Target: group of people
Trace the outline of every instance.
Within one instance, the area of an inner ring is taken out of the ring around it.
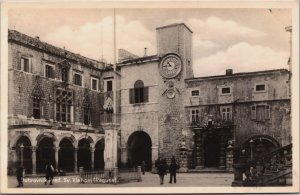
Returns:
[[[158,174],[160,178],[160,185],[163,185],[164,181],[164,176],[167,175],[167,169],[169,169],[170,176],[170,180],[169,183],[172,183],[173,179],[175,184],[176,182],[176,173],[179,168],[180,168],[178,162],[177,164],[176,160],[174,156],[172,156],[170,165],[168,167],[166,161],[166,160],[161,158],[161,157],[155,162],[155,166],[157,170]]]
[[[46,173],[45,178],[46,178],[45,185],[47,185],[49,180],[49,184],[52,185],[53,185],[54,172],[55,172],[54,168],[51,163],[47,163],[45,169]],[[17,187],[23,187],[24,183],[23,185],[23,181],[25,174],[25,170],[23,166],[19,166],[17,169],[16,173],[17,177],[18,185]]]

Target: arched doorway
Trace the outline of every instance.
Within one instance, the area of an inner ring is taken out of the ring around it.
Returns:
[[[80,140],[78,144],[78,167],[84,167],[84,170],[91,170],[91,156],[90,145],[90,141],[86,138],[84,138]]]
[[[73,172],[74,170],[74,148],[72,143],[68,138],[64,138],[60,141],[59,146],[60,147],[59,154],[59,160],[58,164],[59,170],[62,170],[68,172]]]
[[[24,168],[26,173],[32,173],[32,160],[31,147],[31,143],[28,137],[24,136],[21,136],[16,143],[16,147],[18,163],[16,164],[21,165],[21,160],[23,164],[23,166]]]
[[[101,140],[99,140],[96,144],[95,146],[94,159],[95,157],[94,162],[94,166],[95,170],[103,170],[104,168],[105,163],[104,162],[104,147],[105,149],[104,139]]]
[[[273,138],[271,136],[265,135],[255,135],[257,136],[253,136],[244,142],[242,149],[246,150],[245,151],[245,155],[247,156],[248,160],[253,160],[263,156],[279,148],[280,148],[280,144]]]
[[[219,140],[219,136],[212,133],[209,133],[204,140],[204,166],[207,167],[218,167],[219,165],[219,159],[220,149]]]
[[[146,165],[146,171],[150,171],[152,166],[152,149],[151,151],[152,142],[150,136],[146,133],[142,131],[137,131],[133,133],[132,133],[129,138],[127,143],[128,153],[128,165],[131,167],[136,167],[141,165],[142,161],[145,161]]]
[[[43,137],[38,144],[37,153],[37,171],[38,173],[45,172],[45,168],[47,163],[51,163],[54,167],[55,163],[55,152],[54,147],[53,138],[47,137]]]

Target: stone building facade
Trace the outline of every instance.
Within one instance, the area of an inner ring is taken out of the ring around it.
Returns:
[[[169,161],[173,155],[180,161],[180,171],[190,171],[202,169],[207,167],[231,171],[233,162],[233,147],[249,155],[260,155],[291,143],[290,72],[284,69],[242,73],[234,73],[230,69],[223,75],[194,78],[193,72],[192,43],[193,32],[184,23],[160,27],[156,29],[158,53],[156,55],[139,57],[123,49],[119,50],[119,61],[115,70],[104,64],[42,42],[37,38],[32,38],[15,31],[9,31],[9,97],[15,97],[9,99],[9,166],[20,162],[20,156],[24,157],[24,163],[32,173],[41,172],[46,160],[53,162],[57,169],[67,169],[63,166],[68,165],[70,171],[78,171],[78,167],[82,165],[86,169],[102,169],[106,166],[135,167],[145,160],[148,170],[152,170],[156,159],[161,156]],[[113,91],[117,92],[115,104]]]
[[[233,158],[233,147],[243,150],[249,155],[249,140],[253,140],[257,146],[265,148],[258,151],[269,152],[277,148],[291,143],[290,116],[290,73],[286,69],[233,74],[233,70],[227,70],[225,75],[194,78],[192,64],[192,31],[184,24],[173,24],[156,29],[158,55],[137,57],[128,52],[128,57],[123,57],[126,52],[122,51],[122,60],[118,65],[121,76],[121,161],[130,166],[138,166],[142,160],[146,161],[149,170],[158,157],[162,157],[168,160],[174,155],[181,162],[181,171],[190,171],[209,167],[226,170],[232,170]],[[130,100],[130,98],[140,96],[139,92],[141,88],[135,83],[142,83],[143,101]]]
[[[105,128],[104,124],[111,118],[108,113],[112,113],[112,87],[113,75],[111,66],[106,66],[100,61],[92,60],[64,49],[55,47],[47,43],[40,41],[38,37],[34,38],[9,29],[8,44],[9,59],[8,64],[9,79],[8,124],[8,133],[9,139],[8,150],[9,172],[13,171],[17,164],[21,161],[28,173],[34,173],[44,172],[46,162],[51,162],[57,170],[77,172],[79,167],[83,167],[87,170],[104,169]]]

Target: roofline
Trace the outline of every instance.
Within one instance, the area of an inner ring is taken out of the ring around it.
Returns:
[[[33,48],[50,53],[50,54],[58,56],[72,61],[78,61],[75,59],[73,59],[66,56],[63,56],[57,53],[44,49],[38,47],[31,44],[26,43],[25,41],[21,41],[12,37],[8,37],[8,42],[16,42]],[[102,63],[104,62],[83,56],[80,54],[72,52],[68,50],[64,50],[67,52],[73,55],[82,60],[86,60],[91,62],[94,63]],[[18,33],[22,36],[26,36],[31,39],[35,40],[37,39],[35,38],[20,32],[16,30],[12,30],[8,29],[9,33],[13,33],[14,32]],[[49,43],[39,40],[36,41],[38,41],[42,44],[51,46],[58,50],[63,50],[63,49],[59,47]],[[90,66],[89,64],[80,63],[79,61],[80,64],[85,65],[90,67]],[[94,66],[92,66],[91,67],[101,70],[105,70],[104,69],[100,69]]]
[[[194,32],[184,23],[176,23],[174,24],[167,25],[165,26],[157,27],[156,30],[157,30],[170,27],[182,25],[186,27],[192,34]]]
[[[160,58],[156,55],[151,55],[153,56],[141,57],[132,59],[124,61],[124,62],[117,63],[117,66],[120,67],[125,66],[138,64],[142,64],[148,62],[158,61],[159,59]]]
[[[280,72],[290,72],[289,70],[285,69],[275,69],[271,70],[267,70],[251,72],[243,72],[237,73],[230,75],[222,75],[208,76],[200,77],[188,78],[184,80],[187,82],[195,82],[201,80],[207,80],[231,78],[238,77],[249,76],[264,75],[269,73]]]

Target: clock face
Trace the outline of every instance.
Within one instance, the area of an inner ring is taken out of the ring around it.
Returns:
[[[163,58],[160,64],[160,72],[163,77],[168,78],[172,78],[176,76],[180,73],[182,66],[182,62],[180,58],[177,55],[171,54]]]

